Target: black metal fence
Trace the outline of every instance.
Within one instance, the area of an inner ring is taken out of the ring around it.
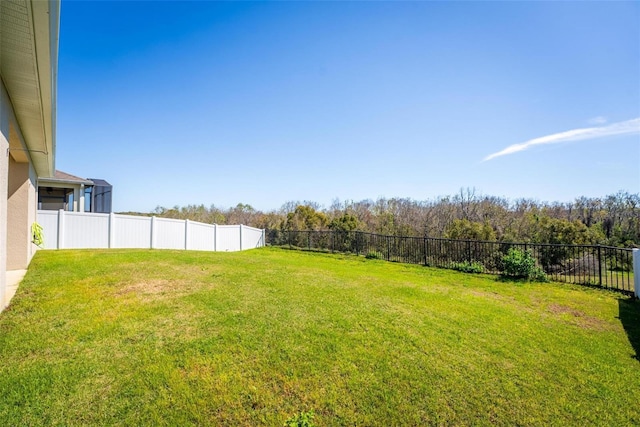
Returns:
[[[292,231],[266,230],[266,241],[267,245],[314,251],[349,253],[395,262],[410,263],[443,268],[457,268],[464,263],[479,263],[486,274],[501,274],[503,270],[503,258],[512,247],[530,252],[551,280],[607,288],[629,294],[634,292],[633,254],[631,249],[594,245],[569,245],[517,243],[414,237],[391,236],[355,231]]]

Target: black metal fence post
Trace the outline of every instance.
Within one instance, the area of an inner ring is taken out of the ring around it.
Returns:
[[[388,236],[386,237],[387,249],[387,258],[386,256],[387,261],[390,261],[390,237],[392,236]]]
[[[601,249],[601,245],[598,245],[598,252],[597,250],[598,256],[598,268],[599,282],[599,286],[602,286],[602,268]]]
[[[428,243],[427,244],[427,239],[425,236],[424,241],[424,265],[427,266],[428,264],[428,251],[427,247]]]

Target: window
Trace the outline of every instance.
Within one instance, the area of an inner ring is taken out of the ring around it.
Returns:
[[[73,211],[73,189],[49,187],[40,187],[38,190],[38,209],[45,210],[58,210],[62,209],[68,211]]]

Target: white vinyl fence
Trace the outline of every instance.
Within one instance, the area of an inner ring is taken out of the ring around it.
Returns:
[[[43,228],[45,249],[113,248],[143,248],[215,251],[237,251],[262,247],[265,241],[264,230],[242,225],[214,225],[185,220],[113,214],[84,213],[59,211],[39,210],[37,214],[37,221]]]

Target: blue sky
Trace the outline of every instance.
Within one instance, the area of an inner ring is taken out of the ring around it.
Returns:
[[[58,93],[57,168],[82,177],[104,178],[114,185],[114,211],[151,211],[157,206],[200,204],[228,207],[242,202],[267,211],[292,200],[312,200],[328,206],[333,199],[356,200],[398,196],[422,200],[458,193],[460,188],[473,187],[482,194],[553,201],[570,201],[579,196],[602,196],[622,190],[640,193],[640,83],[640,2],[86,2],[62,1]]]

